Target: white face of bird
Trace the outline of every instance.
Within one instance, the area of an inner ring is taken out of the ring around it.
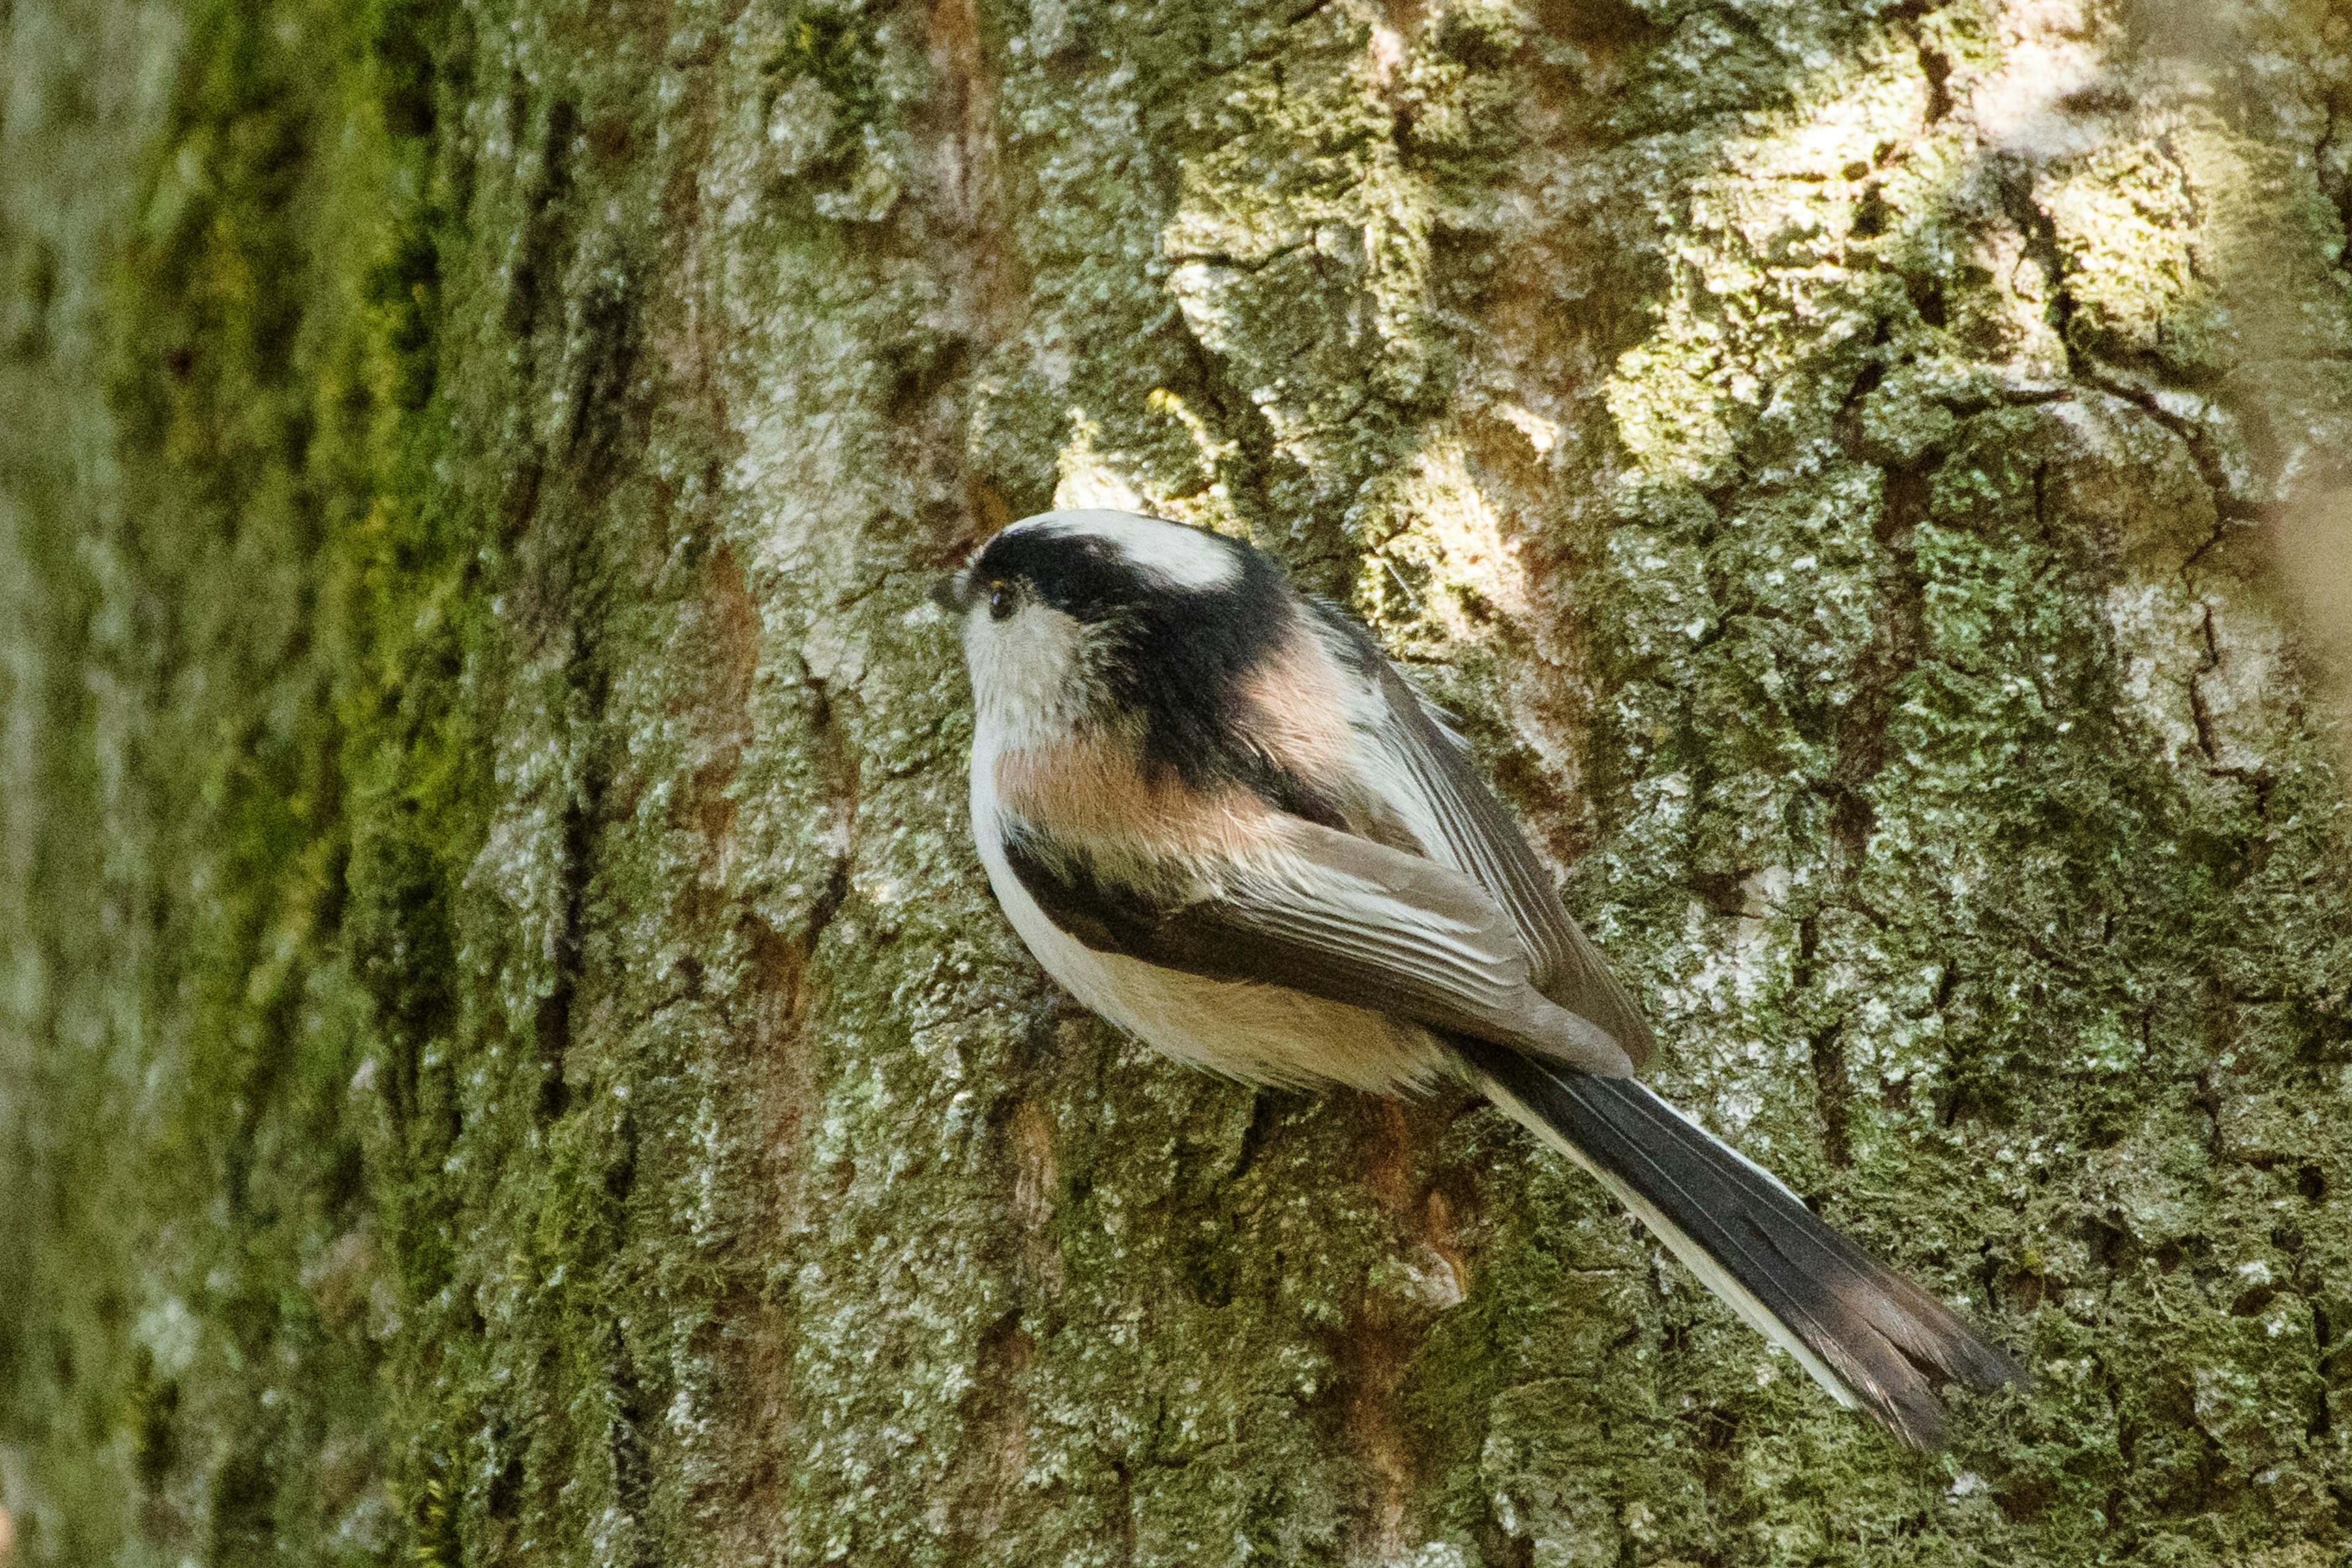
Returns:
[[[1122,639],[1148,606],[1213,599],[1244,576],[1245,548],[1195,529],[1158,520],[1111,512],[1071,510],[1026,519],[993,539],[976,561],[940,593],[940,603],[962,616],[966,658],[973,683],[980,747],[994,752],[1049,746],[1070,738],[1090,713],[1100,718]]]
[[[1099,638],[1076,617],[1045,603],[1016,582],[970,584],[962,638],[975,699],[977,744],[992,752],[1044,748],[1069,739],[1084,714],[1090,689],[1088,647]]]

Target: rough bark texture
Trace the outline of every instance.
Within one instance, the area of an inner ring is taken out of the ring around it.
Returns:
[[[2352,942],[2340,775],[2271,552],[2283,525],[2326,587],[2334,463],[2352,448],[2352,25],[2324,4],[1989,0],[8,0],[0,29],[0,1499],[28,1564],[293,1561],[1066,1564],[2334,1563],[2352,1542]],[[1659,1027],[1660,1085],[2031,1363],[2030,1391],[1962,1404],[1949,1455],[1910,1456],[1831,1403],[1704,1295],[1596,1190],[1475,1102],[1254,1092],[1163,1064],[1056,1001],[992,908],[961,822],[966,691],[927,574],[1054,498],[1129,502],[1249,534],[1365,616],[1453,708]]]

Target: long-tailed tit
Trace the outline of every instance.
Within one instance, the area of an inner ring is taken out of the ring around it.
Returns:
[[[1408,1092],[1449,1076],[1462,1079],[1602,1183],[1741,1318],[1791,1353],[1827,1391],[1922,1448],[1940,1445],[1947,1422],[1938,1381],[1985,1388],[2017,1380],[2019,1370],[1940,1302],[1822,1223],[1784,1186],[1637,1081],[1654,1041],[1639,1010],[1571,918],[1511,817],[1467,764],[1460,742],[1353,620],[1290,589],[1270,560],[1244,542],[1171,522],[1110,511],[1063,511],[1030,518],[994,536],[940,596],[961,617],[977,713],[971,767],[971,826],[992,884],[1013,927],[1046,970],[1087,1006],[1170,1055],[1247,1081]]]

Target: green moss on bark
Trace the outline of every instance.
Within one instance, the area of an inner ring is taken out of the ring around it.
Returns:
[[[2347,418],[2341,23],[2293,5],[2220,13],[1841,7],[771,3],[626,9],[393,0],[357,14],[274,3],[114,8],[107,43],[31,4],[10,12],[5,261],[9,396],[31,413],[0,468],[6,998],[0,1011],[0,1241],[37,1286],[0,1315],[0,1489],[28,1561],[364,1557],[986,1563],[2320,1561],[2343,1548],[2352,1259],[2341,798],[2263,551]],[[1919,1459],[1838,1410],[1674,1269],[1601,1195],[1476,1104],[1249,1091],[1163,1064],[1058,1003],[994,915],[960,826],[965,700],[927,579],[994,525],[1055,500],[1139,505],[1253,536],[1365,615],[1451,705],[1661,1026],[1660,1084],[2033,1363],[2029,1391],[1964,1404],[1952,1453]]]

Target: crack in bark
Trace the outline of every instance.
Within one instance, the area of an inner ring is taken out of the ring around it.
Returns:
[[[1850,1123],[1853,1091],[1843,1041],[1843,1021],[1834,1020],[1805,1036],[1823,1135],[1823,1151],[1832,1170],[1840,1172],[1851,1167],[1853,1152]],[[1819,917],[1808,913],[1798,921],[1799,950],[1791,978],[1792,988],[1801,994],[1812,989],[1819,935]]]
[[[967,1561],[998,1534],[1011,1511],[1024,1476],[1028,1453],[1029,1420],[1026,1375],[1035,1355],[1035,1341],[1024,1326],[1024,1313],[1017,1305],[983,1331],[974,1355],[973,1385],[960,1405],[960,1417],[967,1436],[955,1501],[945,1540],[950,1563]]]
[[[1402,1384],[1422,1334],[1389,1291],[1368,1283],[1356,1313],[1336,1349],[1349,1391],[1347,1434],[1370,1482],[1360,1513],[1359,1546],[1376,1561],[1389,1561],[1401,1554],[1406,1544],[1409,1500],[1414,1491],[1416,1467],[1401,1404]],[[1360,1123],[1369,1121],[1368,1135],[1358,1140],[1361,1178],[1387,1212],[1401,1238],[1419,1229],[1427,1217],[1417,1187],[1417,1152],[1406,1108],[1396,1100],[1360,1100]]]
[[[2077,306],[2067,282],[2067,273],[2054,220],[2042,206],[2033,191],[2034,172],[2030,163],[2011,154],[1995,154],[1989,162],[2004,214],[2016,225],[2027,256],[2043,275],[2054,331],[2072,375],[2081,374],[2081,357],[2073,331]]]
[[[2268,519],[2269,508],[2240,499],[2202,424],[2164,407],[2159,391],[2146,384],[2146,379],[2095,361],[2086,361],[2076,372],[2087,383],[2127,403],[2181,440],[2215,506],[2217,517],[2222,522],[2257,522]],[[2202,408],[2211,409],[2211,400],[2183,388]]]
[[[1831,801],[1831,838],[1837,851],[1823,903],[1855,909],[1883,927],[1888,923],[1856,889],[1877,820],[1869,792],[1888,763],[1887,737],[1899,686],[1920,665],[1926,600],[1916,557],[1916,530],[1929,518],[1934,457],[1923,457],[1906,465],[1881,466],[1883,500],[1872,532],[1880,551],[1871,636],[1854,671],[1853,694],[1837,714],[1835,759],[1823,786]],[[1826,1158],[1833,1171],[1851,1167],[1854,1088],[1844,1047],[1844,1021],[1840,1017],[1805,1034]],[[1875,362],[1857,378],[1838,420],[1840,439],[1851,457],[1863,461],[1860,405],[1880,382],[1884,368]],[[1790,979],[1799,995],[1812,991],[1819,935],[1818,915],[1809,912],[1798,921],[1798,953]]]
[[[551,633],[573,644],[563,674],[563,687],[581,700],[580,727],[593,738],[583,751],[575,796],[565,805],[561,826],[561,906],[553,944],[551,982],[533,1015],[534,1037],[541,1075],[534,1110],[542,1123],[561,1119],[572,1103],[566,1060],[573,1044],[575,1000],[585,975],[584,955],[589,926],[588,894],[594,877],[595,839],[604,824],[613,774],[594,740],[604,724],[610,684],[596,650],[597,595],[581,587],[582,566],[549,545],[522,593],[536,601]]]

